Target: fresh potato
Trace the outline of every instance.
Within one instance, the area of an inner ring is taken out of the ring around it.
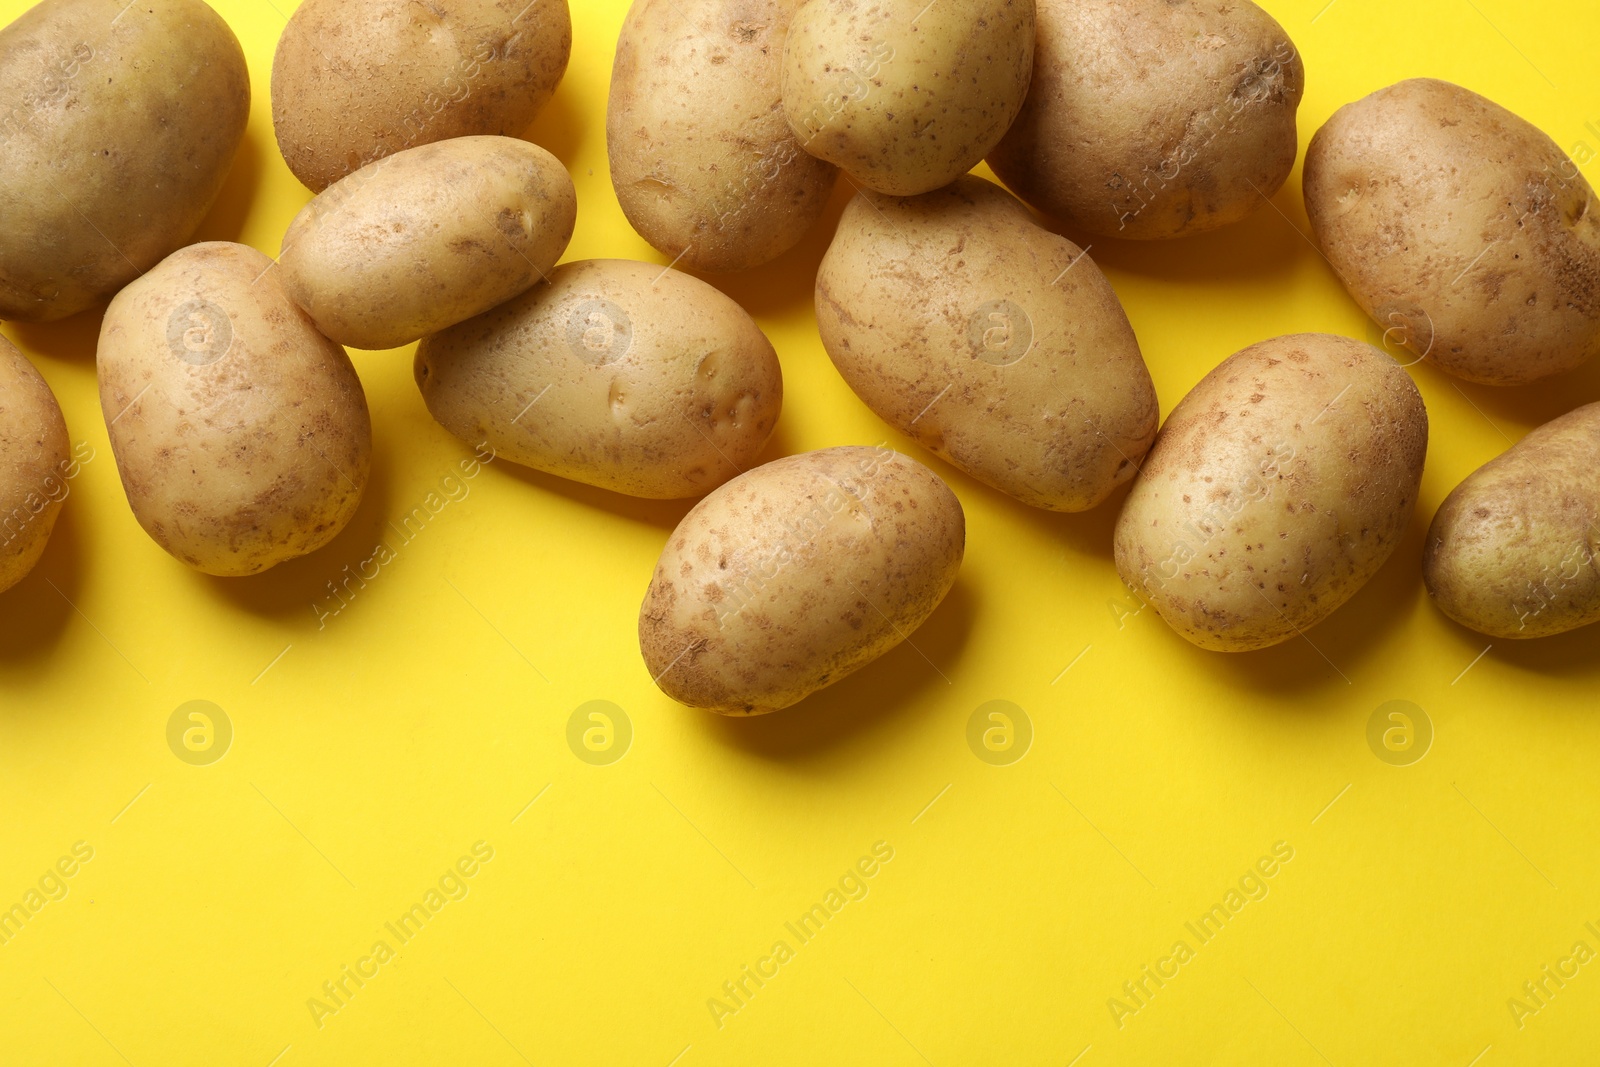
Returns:
[[[278,45],[272,69],[273,120],[279,146],[291,172],[316,193],[361,167],[407,148],[467,135],[522,135],[553,94],[565,72],[571,49],[571,21],[567,0],[304,0],[291,16]]]
[[[687,8],[678,0],[635,0],[618,41],[607,116],[607,138],[613,186],[628,220],[645,239],[689,270],[739,271],[769,262],[796,245],[823,213],[836,179],[836,168],[804,152],[783,117],[779,89],[783,43],[798,0],[709,0]]]
[[[840,447],[780,459],[739,476],[703,500],[679,523],[662,555],[641,608],[639,631],[644,662],[659,687],[676,701],[730,715],[755,715],[783,709],[848,675],[895,647],[930,616],[954,583],[965,549],[965,519],[959,500],[931,470],[886,448]]]
[[[1132,329],[1107,279],[1076,245],[1037,226],[1023,204],[986,180],[970,175],[937,192],[902,200],[862,192],[847,208],[817,277],[817,316],[824,346],[850,387],[881,417],[966,473],[1030,505],[1060,511],[1092,508],[1132,476],[1154,439],[1159,419],[1157,398]]]
[[[1420,483],[1427,443],[1427,417],[1420,395],[1407,373],[1382,352],[1361,342],[1323,334],[1299,334],[1265,341],[1231,356],[1202,380],[1168,417],[1124,506],[1115,530],[1115,561],[1123,580],[1181,635],[1205,649],[1242,652],[1278,644],[1314,626],[1355,594],[1389,557],[1410,520]]]
[[[1574,368],[1600,351],[1600,202],[1574,163],[1541,131],[1502,107],[1457,85],[1431,79],[1411,79],[1376,92],[1337,111],[1310,142],[1303,178],[1306,207],[1317,241],[1354,300],[1393,338],[1453,375],[1482,384],[1517,385]]]
[[[41,375],[10,341],[0,337],[0,593],[26,578],[43,554],[68,491],[67,480],[76,470],[69,448],[67,429],[57,399]]]
[[[0,278],[0,318],[45,322],[71,315],[112,294],[190,239],[221,191],[244,134],[250,103],[249,77],[241,46],[223,19],[199,0],[43,0],[0,31]]]
[[[665,499],[701,496],[752,464],[775,428],[782,402],[782,374],[774,349],[748,314],[719,290],[686,274],[635,261],[602,260],[567,263],[523,296],[422,341],[417,350],[414,373],[429,410],[444,428],[470,444],[487,441],[499,456],[548,473],[632,496]]]
[[[322,335],[284,293],[269,258],[249,247],[221,242],[197,244],[178,251],[119,293],[106,312],[98,344],[100,398],[123,485],[137,520],[159,545],[180,560],[210,575],[251,575],[324,546],[338,534],[357,509],[370,470],[370,421],[361,385],[344,349]]]
[[[924,0],[804,0],[794,15],[785,44],[781,88],[784,113],[800,144],[811,154],[845,169],[859,184],[888,195],[916,195],[942,187],[969,171],[998,143],[1019,112],[1027,95],[1034,54],[1034,0],[968,0],[931,4]]]
[[[577,208],[574,187],[564,167],[544,149],[516,138],[488,136],[451,139],[403,151],[367,166],[331,186],[301,210],[284,237],[280,264],[284,289],[330,339],[360,349],[393,349],[477,315],[522,293],[547,275],[564,251],[574,230]]]
[[[1298,149],[1296,115],[1304,87],[1303,63],[1283,28],[1255,4],[1233,0],[1037,0],[1037,38],[1032,85],[1021,115],[987,161],[1005,184],[1034,207],[1088,233],[1130,239],[1176,238],[1213,230],[1244,218],[1280,188],[1292,170]]]
[[[1434,602],[1449,618],[1495,638],[1534,638],[1565,632],[1600,620],[1600,569],[1595,566],[1600,547],[1600,489],[1593,474],[1600,465],[1600,403],[1591,403],[1534,430],[1513,447],[1469,476],[1448,496],[1433,520],[1425,549],[1423,576]]]

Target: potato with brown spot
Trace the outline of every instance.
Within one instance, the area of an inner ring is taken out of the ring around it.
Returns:
[[[1411,79],[1386,88],[1341,108],[1315,135],[1308,150],[1303,181],[1307,212],[1317,241],[1352,297],[1387,335],[1445,371],[1470,381],[1493,385],[1522,384],[1575,368],[1600,352],[1600,202],[1581,172],[1551,138],[1514,113],[1458,85],[1431,79]]]
[[[1311,628],[1347,601],[1375,574],[1396,548],[1415,507],[1426,452],[1428,419],[1419,392],[1407,373],[1378,349],[1344,337],[1304,333],[1261,342],[1230,357],[1198,383],[1168,417],[1124,506],[1115,530],[1115,561],[1122,580],[1182,636],[1207,650],[1248,651],[1284,642]]]
[[[370,468],[371,426],[362,386],[343,348],[320,334],[283,291],[270,259],[245,245],[204,242],[176,252],[116,296],[106,314],[99,337],[98,364],[101,403],[122,482],[136,518],[157,544],[191,567],[216,576],[249,576],[316,550],[331,541],[356,513]]]
[[[931,470],[886,448],[837,447],[776,460],[732,480],[697,505],[677,527],[664,550],[640,610],[639,635],[645,665],[661,690],[680,703],[738,717],[785,709],[864,666],[901,643],[929,617],[954,584],[965,550],[965,519],[959,500]]]
[[[68,431],[60,408],[45,379],[10,341],[0,337],[0,592],[10,589],[29,574],[43,554],[69,490],[68,481],[78,469],[69,451]]]

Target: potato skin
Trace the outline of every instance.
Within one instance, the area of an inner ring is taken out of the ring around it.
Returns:
[[[576,218],[576,194],[566,169],[548,151],[522,140],[498,136],[457,138],[405,150],[368,165],[320,193],[298,214],[285,235],[279,261],[284,289],[326,336],[342,344],[363,349],[394,349],[481,313],[526,291],[552,269],[570,241]]]
[[[1529,639],[1561,633],[1600,621],[1600,576],[1594,563],[1600,548],[1600,493],[1593,476],[1600,463],[1600,403],[1591,403],[1537,428],[1503,454],[1479,468],[1450,493],[1432,520],[1424,554],[1423,577],[1433,601],[1446,616],[1469,628],[1496,638]]]
[[[1022,113],[987,162],[1013,192],[1039,210],[1090,234],[1141,240],[1168,239],[1210,231],[1243,219],[1284,184],[1298,153],[1296,113],[1304,91],[1304,65],[1284,29],[1257,5],[1231,0],[1038,0],[1038,25],[1032,87]]]
[[[739,476],[700,502],[677,527],[663,552],[640,610],[640,646],[647,669],[665,694],[684,704],[734,716],[763,714],[788,707],[857,670],[895,647],[930,616],[954,584],[965,552],[965,519],[957,497],[931,470],[886,448],[838,447],[780,459]]]
[[[1380,90],[1337,111],[1311,140],[1303,176],[1306,208],[1316,239],[1351,295],[1366,313],[1415,352],[1453,375],[1486,385],[1521,384],[1574,368],[1600,351],[1600,203],[1579,170],[1545,133],[1498,105],[1453,83],[1415,78]]]
[[[363,166],[404,149],[451,138],[476,135],[521,135],[551,98],[566,69],[571,49],[571,21],[567,0],[304,0],[289,20],[277,47],[272,70],[273,119],[278,143],[290,170],[315,193]]]
[[[768,263],[796,245],[822,215],[837,177],[837,168],[804,152],[784,119],[780,99],[781,59],[789,22],[800,0],[709,0],[686,9],[680,0],[635,0],[617,44],[607,116],[607,141],[613,187],[630,224],[652,245],[671,257],[684,253],[680,266],[700,271],[737,271]]]
[[[182,248],[116,296],[106,313],[98,345],[100,397],[121,479],[135,516],[156,543],[180,560],[206,574],[248,576],[315,550],[333,539],[354,515],[369,475],[371,445],[370,420],[361,384],[343,349],[320,334],[283,292],[269,258],[246,246],[215,241]]]
[[[1410,376],[1377,348],[1344,337],[1303,333],[1265,341],[1232,355],[1194,387],[1164,424],[1120,515],[1115,532],[1115,561],[1121,577],[1178,633],[1205,649],[1247,652],[1289,640],[1329,616],[1375,574],[1397,546],[1416,503],[1426,450],[1428,416]]]
[[[429,410],[444,428],[471,445],[487,441],[501,457],[555,475],[636,497],[670,499],[701,496],[752,464],[776,426],[782,402],[782,375],[775,351],[750,316],[725,294],[696,278],[655,265],[617,259],[565,263],[525,295],[422,341],[415,357],[415,376]]]
[[[1076,245],[1039,227],[1022,203],[987,180],[967,175],[946,188],[914,198],[897,199],[862,193],[848,206],[817,277],[817,317],[824,346],[847,383],[882,418],[958,468],[1029,505],[1060,511],[1086,511],[1132,477],[1155,437],[1160,415],[1157,398],[1131,326],[1107,279]]]
[[[14,586],[29,574],[44,552],[66,497],[66,480],[73,471],[67,428],[56,398],[42,376],[10,341],[0,336],[0,594]]]
[[[199,0],[43,0],[0,31],[0,204],[0,319],[53,321],[85,309],[114,292],[188,241],[221,191],[244,135],[250,103],[249,77],[241,45],[221,17]]]
[[[969,0],[931,5],[924,0],[805,0],[794,16],[784,48],[782,103],[789,125],[807,152],[845,169],[860,185],[888,195],[907,196],[932,191],[970,171],[1000,140],[1023,106],[1034,62],[1034,0]]]

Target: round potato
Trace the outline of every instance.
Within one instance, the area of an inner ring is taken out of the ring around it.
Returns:
[[[54,395],[42,376],[10,341],[0,337],[0,593],[12,587],[29,574],[43,554],[68,491],[67,480],[75,471],[63,415]]]
[[[607,117],[607,139],[612,181],[619,201],[631,224],[647,241],[691,270],[738,271],[767,263],[796,245],[822,214],[837,177],[836,168],[804,152],[782,116],[779,88],[783,42],[798,0],[710,0],[686,9],[679,0],[637,0],[629,13],[617,46]]]
[[[881,417],[966,473],[1030,505],[1060,511],[1092,508],[1133,475],[1154,439],[1159,420],[1158,400],[1132,328],[1107,279],[1076,245],[1037,226],[1023,204],[988,181],[970,175],[939,191],[901,200],[862,192],[847,208],[817,277],[817,317],[824,346],[849,386]]]
[[[43,0],[0,31],[0,280],[0,318],[44,322],[71,315],[112,294],[190,239],[221,191],[243,137],[250,105],[249,77],[241,46],[223,19],[199,0]]]
[[[414,372],[428,409],[447,430],[471,445],[486,441],[504,458],[548,473],[632,496],[667,499],[701,496],[752,464],[775,428],[783,399],[781,370],[774,349],[748,314],[719,290],[686,274],[635,261],[602,260],[567,263],[523,296],[422,341],[417,350]]]
[[[304,0],[291,16],[279,42],[272,68],[273,121],[279,146],[291,172],[316,193],[361,167],[407,148],[467,135],[521,135],[551,98],[566,69],[571,49],[571,21],[567,0]]]
[[[283,291],[270,259],[254,249],[230,243],[203,243],[180,250],[119,293],[106,312],[98,344],[99,393],[121,479],[137,520],[161,547],[191,567],[218,576],[248,576],[315,550],[333,539],[355,513],[368,477],[371,445],[370,419],[360,382],[343,348],[320,334]]]
[[[994,148],[1018,114],[1027,95],[1034,54],[1034,0],[965,0],[961,3],[929,3],[925,0],[882,0],[869,4],[851,0],[804,0],[793,18],[784,48],[781,103],[790,126],[807,152],[844,169],[863,186],[889,195],[910,196],[938,189],[969,171]]]
[[[1168,417],[1119,516],[1115,532],[1115,561],[1123,580],[1181,635],[1204,649],[1250,651],[1288,640],[1324,619],[1357,592],[1392,554],[1411,517],[1420,484],[1427,443],[1427,417],[1420,395],[1408,374],[1377,348],[1347,338],[1305,333],[1261,342],[1230,357],[1198,383]]]
[[[1600,621],[1600,491],[1593,474],[1600,465],[1600,403],[1588,404],[1534,430],[1506,452],[1474,472],[1451,493],[1435,515],[1426,543],[1422,574],[1433,601],[1450,619],[1495,638],[1521,639],[1549,636]]]
[[[1244,218],[1280,188],[1292,170],[1298,149],[1296,115],[1305,84],[1302,60],[1282,27],[1255,4],[1233,0],[1037,0],[1037,38],[1032,85],[1023,112],[987,161],[1005,184],[1031,205],[1087,233],[1131,239],[1175,238],[1213,230]]]
[[[1461,86],[1430,79],[1413,79],[1393,85],[1343,107],[1316,133],[1309,148],[1303,178],[1306,208],[1317,241],[1352,297],[1393,338],[1452,375],[1483,384],[1517,385],[1571,369],[1600,352],[1600,203],[1580,171],[1549,137],[1518,116]]]
[[[557,159],[540,147],[514,138],[488,136],[451,139],[400,152],[364,167],[316,196],[297,216],[285,235],[279,261],[284,289],[329,339],[362,349],[392,349],[465,320],[525,292],[552,269],[570,241],[576,218],[576,197],[571,179]]]
[[[965,519],[957,497],[931,470],[886,448],[840,447],[780,459],[739,476],[703,500],[679,523],[662,555],[641,608],[639,631],[644,663],[663,692],[683,704],[738,716],[776,712],[847,676],[895,647],[931,615],[954,584],[965,551]]]

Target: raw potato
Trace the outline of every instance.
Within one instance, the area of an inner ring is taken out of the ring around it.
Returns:
[[[988,161],[1003,182],[1032,206],[1088,233],[1130,239],[1166,239],[1201,233],[1244,219],[1282,186],[1292,169],[1298,150],[1296,115],[1304,87],[1303,63],[1284,29],[1257,5],[1237,0],[1038,0],[1038,27],[1032,87],[1022,113]]]
[[[1600,548],[1600,488],[1594,480],[1600,465],[1600,404],[1588,404],[1534,430],[1513,447],[1472,474],[1449,495],[1433,519],[1425,551],[1422,573],[1434,602],[1447,616],[1467,627],[1497,638],[1519,639],[1549,636],[1600,621],[1600,569],[1595,565]]]
[[[862,193],[848,206],[819,272],[816,290],[817,317],[825,349],[849,385],[880,417],[970,475],[1030,505],[1060,511],[1082,511],[1097,505],[1133,474],[1157,434],[1158,401],[1131,326],[1107,279],[1076,245],[1037,226],[1024,205],[992,183],[970,175],[939,191],[904,200]]]
[[[1600,351],[1600,201],[1576,166],[1549,137],[1526,121],[1475,93],[1442,80],[1412,79],[1381,90],[1336,112],[1310,142],[1303,178],[1306,207],[1317,241],[1354,300],[1393,338],[1453,375],[1485,385],[1523,384],[1576,367]]]
[[[840,447],[780,459],[739,476],[698,504],[677,527],[662,555],[641,608],[639,631],[644,662],[660,689],[680,703],[729,715],[754,715],[780,710],[839,680],[894,648],[930,616],[954,584],[965,550],[965,519],[959,500],[931,470],[886,448]]]
[[[284,289],[330,339],[360,349],[394,349],[481,313],[526,291],[550,272],[570,241],[576,218],[576,196],[571,179],[560,162],[542,148],[518,139],[486,136],[459,138],[409,149],[362,168],[317,196],[300,212],[285,235],[280,261]]]
[[[971,170],[999,142],[1024,104],[1034,60],[1034,0],[966,0],[931,4],[924,0],[804,0],[793,18],[783,54],[782,103],[789,125],[808,153],[841,167],[865,187],[891,195],[914,195],[938,189]]]
[[[117,295],[105,315],[98,346],[100,397],[121,478],[135,516],[157,544],[185,563],[211,575],[244,577],[313,551],[332,540],[355,513],[368,477],[371,446],[370,420],[360,382],[343,348],[320,334],[283,291],[266,255],[239,244],[203,243],[178,251]]]
[[[44,378],[9,340],[0,337],[0,593],[11,588],[28,575],[43,554],[68,491],[67,480],[77,471],[69,452],[68,433],[60,407]]]
[[[1306,333],[1267,340],[1231,356],[1202,380],[1168,417],[1125,504],[1115,530],[1115,561],[1123,580],[1181,635],[1205,649],[1244,652],[1277,644],[1311,628],[1348,600],[1386,562],[1407,526],[1417,498],[1426,450],[1427,418],[1420,395],[1407,373],[1378,349],[1343,337]]]
[[[429,410],[446,429],[469,444],[489,443],[497,455],[538,470],[632,496],[667,499],[701,496],[751,465],[775,428],[782,402],[782,373],[773,347],[747,313],[719,290],[690,276],[652,264],[617,260],[565,263],[544,283],[517,299],[423,341],[416,352],[415,375]]]
[[[367,164],[407,148],[467,135],[521,135],[549,100],[565,72],[571,49],[571,21],[567,0],[305,0],[290,18],[278,45],[272,69],[273,120],[279,146],[291,172],[316,193]]]
[[[249,77],[241,46],[221,16],[198,0],[43,0],[0,31],[0,276],[0,319],[51,321],[71,315],[112,294],[190,239],[221,191],[244,134],[250,103]]]
[[[617,44],[607,116],[607,140],[613,186],[629,222],[650,243],[689,270],[739,271],[769,262],[796,245],[823,213],[837,176],[836,168],[803,152],[782,114],[779,89],[783,43],[797,0],[708,0],[686,8],[680,0],[635,0]]]

